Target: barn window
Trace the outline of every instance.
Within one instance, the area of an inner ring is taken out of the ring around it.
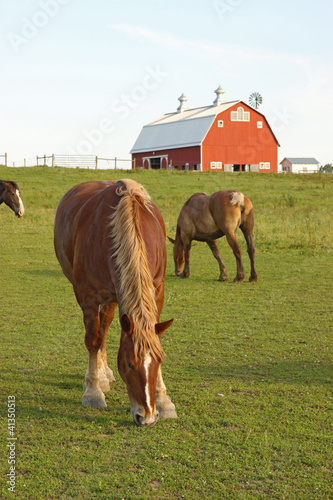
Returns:
[[[261,121],[257,121],[257,126],[258,130],[259,128],[263,128],[263,122]]]
[[[223,120],[218,120],[218,127],[221,128],[223,127]]]
[[[217,170],[218,169],[222,169],[222,162],[217,162],[216,165]]]
[[[243,121],[244,115],[244,109],[241,107],[240,106],[237,110],[237,121]]]
[[[238,110],[236,111],[231,111],[231,121],[250,121],[250,112],[246,111],[241,107],[240,107],[236,109]]]
[[[264,169],[269,170],[270,168],[270,162],[260,162],[259,165],[259,169],[263,170]]]
[[[216,169],[216,162],[210,162],[210,169]]]

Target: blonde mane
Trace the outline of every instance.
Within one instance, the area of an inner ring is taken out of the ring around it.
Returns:
[[[149,267],[146,248],[141,232],[138,206],[144,207],[152,215],[150,197],[143,186],[130,179],[122,179],[123,185],[115,191],[121,198],[114,212],[110,218],[110,225],[113,242],[112,246],[116,269],[118,274],[120,290],[119,305],[121,311],[129,316],[134,326],[133,336],[135,357],[143,357],[148,351],[155,359],[163,357],[163,350],[159,339],[155,332],[155,325],[157,321],[158,313],[155,298],[155,289]]]

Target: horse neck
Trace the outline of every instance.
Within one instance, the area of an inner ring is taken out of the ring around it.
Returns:
[[[175,240],[175,245],[177,245],[182,251],[184,246],[183,241],[181,237],[181,230],[180,225],[177,224]]]
[[[113,222],[113,243],[115,262],[118,273],[121,295],[120,302],[128,315],[136,309],[141,310],[144,315],[148,310],[155,309],[156,305],[155,300],[155,292],[148,263],[146,245],[140,230],[140,219],[138,201],[123,197],[118,205]]]
[[[152,355],[161,356],[161,347],[155,332],[155,325],[157,321],[157,309],[155,297],[155,290],[152,279],[147,256],[146,244],[143,238],[140,227],[143,218],[152,216],[150,207],[143,207],[139,200],[131,195],[123,195],[111,219],[111,223],[113,242],[113,256],[118,276],[120,297],[118,297],[121,313],[127,313],[134,325],[133,335],[136,354],[141,355],[146,353],[149,347]]]

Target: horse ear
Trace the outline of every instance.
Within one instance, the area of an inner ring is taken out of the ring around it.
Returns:
[[[168,236],[167,237],[172,244],[175,244],[175,240],[172,238]]]
[[[160,336],[164,334],[164,333],[167,329],[172,324],[173,320],[173,319],[160,323],[157,323],[155,326],[155,331],[158,336]]]
[[[133,324],[127,314],[123,314],[120,320],[120,322],[122,329],[127,335],[131,336],[133,332],[134,327]]]

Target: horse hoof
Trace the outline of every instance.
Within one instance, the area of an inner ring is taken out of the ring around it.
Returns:
[[[105,400],[104,395],[102,392],[103,397],[95,396],[87,396],[83,395],[82,400],[82,405],[84,406],[88,406],[94,408],[104,408],[107,406]]]
[[[221,277],[217,280],[223,282],[225,281],[228,281],[228,276],[219,276]]]
[[[236,277],[233,282],[234,283],[236,284],[241,283],[244,281],[244,278],[238,278]]]
[[[157,401],[156,403],[156,407],[159,413],[159,418],[161,419],[174,418],[178,418],[176,413],[175,406],[172,402],[169,396],[165,396],[167,397],[161,401]]]
[[[249,281],[250,282],[257,282],[257,277],[254,277],[250,276]]]
[[[177,414],[175,410],[161,410],[159,413],[159,419],[164,420],[162,419],[178,418]]]

